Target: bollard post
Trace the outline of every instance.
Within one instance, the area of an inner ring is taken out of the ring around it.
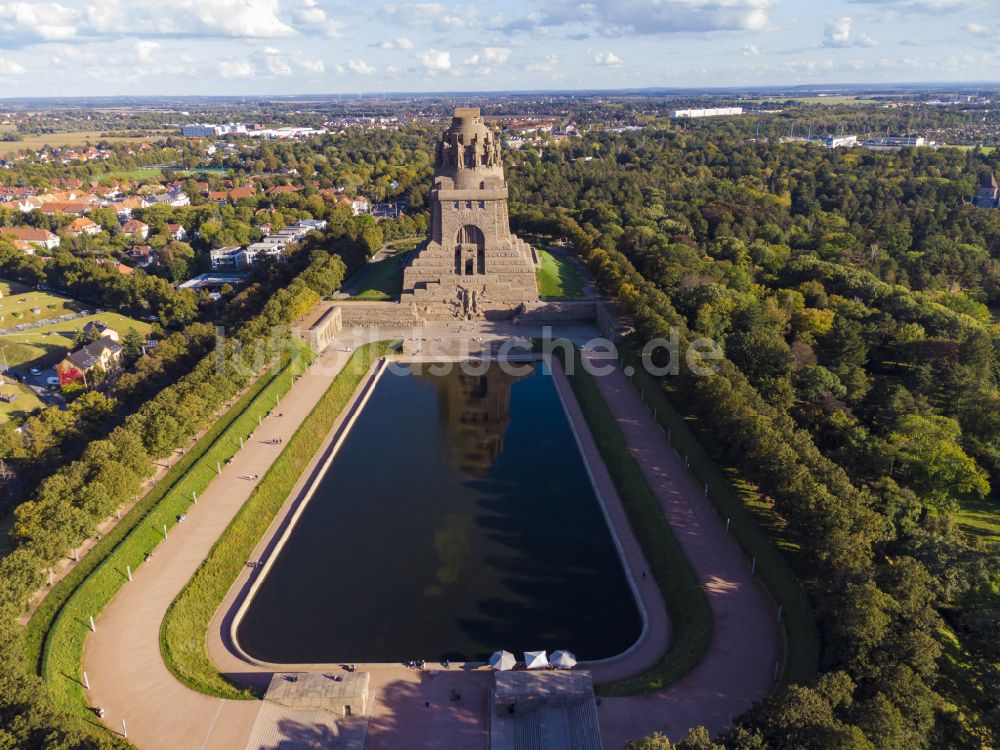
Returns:
[[[241,450],[243,448],[244,444],[242,436],[239,437],[240,446]]]
[[[671,441],[672,435],[672,429],[667,431],[667,437],[668,441]]]
[[[726,532],[728,533],[730,528],[731,518],[727,516],[726,523]]]
[[[704,496],[707,497],[708,497],[709,492],[709,488],[707,482],[704,486]]]
[[[688,468],[689,466],[689,456],[685,455],[685,468]]]
[[[89,618],[90,628],[92,632],[96,632],[96,626],[92,614]]]
[[[258,415],[258,422],[259,426],[262,426],[262,419],[261,415]]]
[[[220,477],[221,475],[221,465],[218,461],[217,463],[217,473]]]
[[[51,587],[53,584],[53,577],[51,569],[48,572],[48,585]]]
[[[778,679],[779,669],[780,663],[776,661],[775,664],[774,669],[773,678],[775,681]]]
[[[86,671],[83,671],[83,684],[85,688],[85,689],[89,690],[90,686],[88,676]]]
[[[167,526],[165,522],[163,525],[163,533],[165,540],[167,537]]]
[[[132,582],[132,574],[131,570],[130,565],[126,565],[126,569],[127,577],[129,582]]]
[[[125,720],[124,721],[124,717],[121,721],[122,727],[122,734],[125,739],[127,739],[128,738]]]
[[[193,503],[197,504],[197,496],[195,491],[192,491],[192,493]]]
[[[782,613],[782,605],[779,604],[777,615],[777,621],[779,622],[781,621]]]
[[[756,565],[756,560],[755,556],[752,560],[751,573],[755,573]]]

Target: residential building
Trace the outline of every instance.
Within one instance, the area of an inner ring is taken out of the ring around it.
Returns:
[[[71,222],[66,231],[72,236],[79,236],[80,234],[93,235],[97,234],[102,231],[102,227],[90,219],[84,217],[80,217]]]
[[[44,247],[51,250],[60,245],[60,238],[47,230],[24,227],[1,227],[0,234],[14,240],[18,240],[29,243],[37,247]]]
[[[109,373],[120,369],[124,349],[122,345],[108,336],[103,336],[96,341],[68,355],[59,363],[55,367],[61,387],[81,382],[88,387],[93,381],[93,376],[98,373]]]
[[[244,259],[243,252],[241,247],[226,247],[210,250],[210,259],[212,268],[236,268],[241,267],[244,263]]]
[[[185,229],[181,224],[169,223],[165,225],[166,230],[173,240],[180,242],[186,240],[188,236]]]
[[[136,219],[130,219],[123,224],[121,228],[123,233],[137,239],[146,240],[150,231],[148,225],[143,222]]]
[[[970,197],[970,201],[975,207],[982,208],[995,208],[1000,207],[1000,188],[994,174],[992,173],[983,176],[976,194]]]
[[[235,287],[246,282],[247,274],[233,273],[206,273],[195,277],[177,286],[180,290],[188,289],[195,291],[206,291],[213,295],[218,295],[226,285]]]

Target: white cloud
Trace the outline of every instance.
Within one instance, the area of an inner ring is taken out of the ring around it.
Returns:
[[[26,71],[25,67],[19,63],[13,60],[4,57],[0,57],[0,75],[19,75],[25,73]]]
[[[225,60],[219,62],[218,67],[219,75],[224,78],[246,78],[253,77],[255,73],[254,68],[250,63],[245,62]]]
[[[556,69],[558,62],[558,56],[554,53],[548,53],[542,58],[533,60],[527,64],[526,69],[535,72],[551,72]]]
[[[866,33],[862,33],[854,41],[855,46],[870,48],[878,47],[878,42]]]
[[[353,72],[362,75],[370,75],[376,72],[375,68],[364,60],[359,60],[351,59],[347,61],[347,67]]]
[[[333,38],[342,37],[345,25],[342,21],[333,20],[329,18],[325,10],[319,7],[316,0],[304,0],[303,5],[295,9],[291,13],[292,20],[296,28],[304,34],[318,34]]]
[[[487,63],[502,64],[508,60],[511,50],[509,47],[486,47],[483,51],[483,58]]]
[[[450,52],[446,51],[441,51],[431,48],[416,55],[417,60],[423,65],[427,72],[432,74],[444,71],[450,70],[452,66]]]
[[[287,62],[281,51],[276,48],[268,47],[254,53],[251,57],[251,59],[260,75],[283,77],[291,76],[293,72],[292,66]]]
[[[850,37],[852,22],[851,17],[841,17],[843,18],[827,22],[824,28],[824,33],[823,46],[828,47],[846,47],[850,46]]]
[[[158,42],[147,40],[141,40],[134,43],[133,47],[136,57],[143,62],[148,62],[152,60],[152,54],[161,46]]]
[[[565,25],[584,22],[593,24],[596,30],[605,36],[636,35],[729,30],[756,31],[766,27],[769,20],[768,11],[776,4],[776,0],[655,0],[592,0],[584,4],[576,0],[551,0],[542,16],[526,16],[508,24],[506,28],[511,31],[528,31],[538,27]]]
[[[473,54],[462,61],[462,66],[472,66],[478,64],[480,57],[478,54]]]
[[[457,4],[450,7],[440,2],[422,3],[391,4],[385,7],[385,13],[394,21],[406,28],[419,27],[431,27],[443,30],[450,30],[479,27],[486,25],[498,25],[496,19],[489,17],[481,18],[479,9],[474,5]]]
[[[745,45],[742,47],[741,54],[746,57],[755,57],[760,55],[760,50],[757,45]]]
[[[77,11],[58,3],[39,3],[15,2],[0,5],[0,46],[7,46],[6,42],[14,47],[37,42],[70,40],[77,35]]]
[[[414,45],[412,41],[404,36],[389,40],[384,40],[378,43],[377,46],[383,49],[399,49],[406,50],[413,49]]]
[[[965,25],[962,30],[971,35],[982,36],[990,34],[990,30],[988,26],[978,23],[973,22]]]
[[[595,64],[605,66],[620,66],[624,61],[613,52],[604,52],[594,55],[593,59]]]

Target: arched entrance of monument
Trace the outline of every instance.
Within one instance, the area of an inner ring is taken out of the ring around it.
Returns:
[[[456,248],[455,255],[456,273],[460,275],[470,275],[474,273],[485,274],[485,236],[481,229],[474,225],[464,225],[458,231],[456,238]]]

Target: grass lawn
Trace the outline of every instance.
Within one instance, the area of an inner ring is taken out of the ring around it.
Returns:
[[[383,300],[398,299],[402,291],[403,271],[403,265],[408,255],[407,251],[402,250],[389,257],[369,264],[359,273],[356,286],[352,284],[352,299],[363,300]]]
[[[84,305],[70,298],[46,292],[29,290],[20,292],[4,293],[4,297],[0,300],[0,329],[9,328],[24,323],[31,323],[57,317],[63,314],[86,309]]]
[[[629,695],[659,690],[677,681],[702,661],[711,643],[713,628],[713,618],[707,599],[653,492],[644,477],[597,385],[582,365],[579,350],[573,347],[574,373],[569,380],[599,450],[621,498],[632,528],[650,565],[650,570],[664,597],[671,625],[671,635],[667,652],[658,664],[634,677],[599,687],[603,695]],[[566,355],[561,347],[556,351],[561,358]]]
[[[143,168],[138,168],[130,170],[119,170],[110,172],[100,175],[100,179],[123,179],[144,180],[149,179],[162,180],[164,172],[159,169]]]
[[[692,472],[701,484],[708,484],[710,498],[721,518],[731,518],[730,531],[746,556],[757,560],[757,573],[776,602],[782,606],[786,640],[786,661],[783,681],[805,683],[816,673],[819,656],[819,636],[811,605],[785,552],[793,561],[798,550],[784,532],[785,523],[753,484],[742,478],[735,469],[721,466],[712,459],[696,433],[696,423],[684,416],[675,406],[661,382],[647,373],[633,352],[624,345],[621,349],[625,364],[635,368],[634,382],[641,388],[647,403],[655,410],[656,417],[678,451],[689,458]]]
[[[122,134],[104,137],[102,133],[111,131],[90,130],[92,131],[78,131],[24,136],[23,140],[0,143],[0,156],[24,150],[36,150],[45,146],[56,147],[70,147],[107,142],[115,143],[151,141],[170,133],[165,132],[159,135],[142,136],[128,135],[128,131],[122,131]]]
[[[164,478],[102,539],[70,574],[55,586],[33,615],[27,628],[26,654],[46,681],[56,704],[99,726],[98,722],[88,707],[80,678],[84,643],[89,632],[88,617],[97,617],[122,586],[127,584],[124,566],[129,565],[135,570],[143,564],[144,556],[162,541],[162,528],[175,526],[177,515],[186,511],[192,501],[192,492],[202,493],[216,475],[216,463],[226,460],[239,449],[238,438],[257,427],[258,419],[274,407],[276,397],[281,398],[292,386],[300,369],[285,360],[285,366],[272,368],[259,379],[242,398],[211,426],[208,432],[172,467]]]
[[[1000,542],[1000,500],[992,495],[982,499],[972,499],[963,501],[961,509],[952,515],[963,530],[971,536],[975,536],[994,544]]]
[[[236,516],[217,541],[198,570],[171,605],[161,626],[160,639],[164,660],[171,672],[185,685],[206,694],[235,699],[253,697],[248,689],[234,685],[222,675],[208,657],[205,645],[209,623],[266,530],[285,502],[315,453],[374,362],[393,345],[384,341],[371,343],[357,349],[310,413],[298,428],[278,458],[262,478]]]
[[[131,326],[143,335],[150,331],[150,324],[113,312],[105,312],[28,330],[21,333],[11,333],[0,336],[0,347],[9,346],[4,350],[10,367],[27,366],[51,366],[58,362],[72,348],[76,333],[89,322],[97,321],[114,328],[122,338]]]
[[[18,282],[0,279],[0,293],[5,297],[12,294],[18,294],[31,290],[31,288]]]
[[[15,383],[8,383],[0,386],[0,394],[5,395],[17,394],[16,402],[10,403],[0,400],[0,425],[12,420],[20,421],[36,410],[42,408],[44,404],[32,390],[23,384]]]
[[[536,271],[539,295],[544,299],[557,300],[582,298],[582,284],[578,268],[572,260],[566,255],[553,253],[546,250],[538,250],[541,260],[541,268]]]

